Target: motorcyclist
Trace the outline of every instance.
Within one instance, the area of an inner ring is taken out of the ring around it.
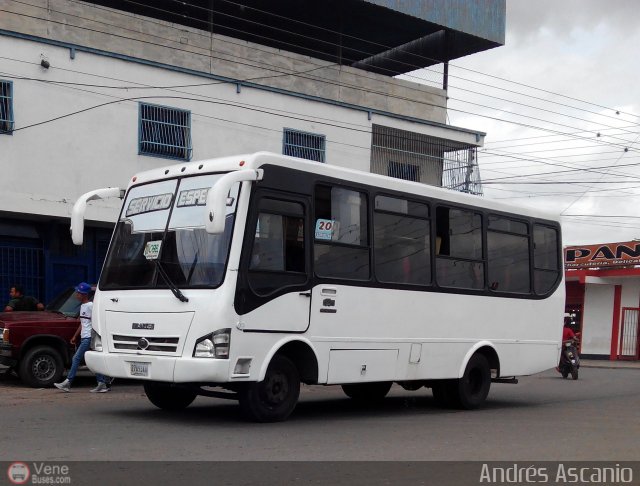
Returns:
[[[578,338],[576,334],[571,328],[569,323],[565,322],[563,330],[563,334],[562,339],[563,342],[570,341],[577,341]]]
[[[570,321],[565,321],[563,329],[562,341],[563,345],[568,341],[573,341],[571,342],[577,343],[579,339],[577,334],[573,330],[570,326]],[[556,368],[557,371],[560,372],[560,366],[563,358],[561,353],[559,365]]]

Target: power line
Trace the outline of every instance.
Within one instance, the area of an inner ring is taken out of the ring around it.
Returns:
[[[578,217],[601,218],[621,218],[636,219],[640,219],[640,216],[622,215],[605,215],[583,214],[565,214],[562,216],[567,217]]]
[[[575,167],[559,163],[547,162],[543,159],[524,159],[511,155],[504,155],[507,157],[517,159],[537,162],[541,164],[567,168],[568,170],[564,171],[557,171],[546,173],[547,174],[554,174],[570,172],[593,172],[603,174],[597,169],[610,169],[614,167],[626,167],[639,166],[640,163],[633,163],[620,165],[616,164],[597,167],[584,167],[586,166]],[[620,173],[615,173],[611,174],[621,177],[635,177],[628,174]],[[605,174],[611,173],[608,170]]]
[[[605,184],[629,184],[638,182],[636,181],[572,181],[574,180],[566,181],[513,181],[491,180],[483,180],[482,183],[483,185],[488,184],[502,184],[525,185],[549,185],[553,184],[562,185]]]
[[[566,134],[569,136],[554,140],[546,140],[521,144],[510,145],[499,147],[494,147],[497,149],[527,147],[533,145],[564,143],[569,141],[573,141],[572,135],[583,133],[590,133],[590,130],[581,130],[577,132]],[[485,146],[490,146],[492,147],[496,144],[511,143],[521,141],[557,137],[557,135],[536,135],[538,136],[520,137],[510,139],[496,140],[489,140],[485,142]],[[611,129],[603,129],[595,135],[599,138],[608,136],[607,134],[601,132],[605,132]],[[621,128],[627,128],[634,127],[637,125],[629,125]],[[621,135],[619,132],[614,135]]]
[[[572,202],[565,208],[563,210],[560,214],[564,214],[567,211],[585,196],[589,191],[589,189],[587,189],[587,190],[583,192],[583,194],[579,196],[576,200]],[[624,154],[619,157],[620,160],[624,155]],[[636,140],[640,139],[640,134]]]

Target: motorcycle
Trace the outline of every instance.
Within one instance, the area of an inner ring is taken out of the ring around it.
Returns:
[[[559,367],[558,368],[563,378],[566,379],[571,374],[573,380],[577,380],[579,375],[578,370],[580,366],[580,361],[575,340],[571,339],[572,340],[563,341],[561,354]]]

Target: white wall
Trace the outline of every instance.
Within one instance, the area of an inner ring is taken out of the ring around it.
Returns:
[[[622,319],[622,309],[626,307],[637,308],[640,304],[640,278],[600,278],[588,277],[585,288],[585,296],[582,343],[582,354],[603,354],[609,356],[611,352],[612,326],[614,309],[614,294],[616,285],[622,285],[619,317]]]
[[[621,307],[631,307],[636,308],[640,306],[640,279],[636,278],[628,278],[626,279],[620,279],[620,284],[622,285],[621,302]]]
[[[581,350],[583,354],[599,354],[610,355],[611,333],[613,315],[614,285],[602,284],[595,284],[591,285],[587,284],[585,288],[585,295],[583,319],[582,341]]]
[[[373,123],[476,144],[475,136],[471,133],[374,114],[370,120],[365,111],[244,86],[238,94],[235,85],[225,84],[206,78],[100,55],[78,52],[72,60],[69,49],[33,41],[0,35],[0,52],[9,54],[0,58],[0,79],[13,80],[15,129],[14,135],[0,135],[0,161],[5,169],[0,180],[0,211],[15,212],[68,218],[73,203],[81,193],[100,187],[126,186],[130,177],[136,172],[175,163],[167,159],[138,155],[138,101],[128,98],[145,97],[144,102],[192,110],[193,160],[261,150],[282,152],[282,129],[286,127],[325,135],[327,142],[327,163],[368,171],[370,162],[371,128]],[[100,201],[91,205],[86,217],[99,221],[116,221],[118,201]],[[21,128],[118,99],[129,99],[30,128]],[[207,86],[166,89],[111,89],[103,86],[173,86],[203,83]],[[37,80],[79,83],[84,85],[67,85],[46,83]],[[41,57],[46,57],[51,67],[45,70],[40,65]]]

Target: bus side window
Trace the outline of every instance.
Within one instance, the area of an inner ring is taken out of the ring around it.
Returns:
[[[546,294],[555,288],[560,276],[560,261],[558,253],[559,243],[558,231],[554,228],[538,224],[534,224],[534,290],[536,294],[541,295]]]
[[[365,193],[341,187],[334,187],[323,185],[317,185],[315,190],[314,247],[314,271],[319,277],[342,278],[353,280],[366,280],[370,278],[369,250],[367,217],[367,197]]]
[[[489,288],[494,291],[520,293],[530,293],[529,228],[527,223],[495,215],[489,215],[487,235],[488,274]]]
[[[471,289],[483,289],[485,277],[482,241],[482,216],[472,211],[441,206],[436,209],[436,235],[441,238],[440,252],[436,259],[436,280],[439,286],[445,287]]]
[[[385,196],[377,196],[375,200],[374,225],[374,249],[375,273],[378,281],[388,283],[401,283],[426,285],[431,282],[430,235],[429,206],[423,203]]]

